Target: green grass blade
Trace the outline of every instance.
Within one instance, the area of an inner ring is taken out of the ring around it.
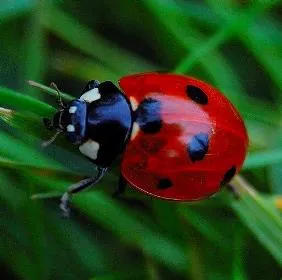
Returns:
[[[32,147],[18,139],[16,139],[5,133],[0,132],[0,151],[1,157],[4,157],[6,159],[18,161],[24,164],[36,165],[36,166],[44,168],[44,167],[55,168],[60,168],[60,165],[51,160],[50,160],[43,155]]]
[[[11,107],[30,112],[37,114],[40,116],[48,115],[52,113],[53,112],[53,108],[49,105],[29,96],[25,95],[24,93],[20,93],[16,91],[3,87],[0,86],[0,100],[1,106],[5,106],[7,108]]]
[[[66,170],[62,168],[51,168],[47,166],[42,167],[37,165],[32,165],[20,162],[14,161],[0,157],[0,164],[1,168],[6,169],[15,170],[19,172],[23,172],[24,171],[29,172],[34,175],[37,176],[41,176],[58,178],[62,178],[72,180],[78,180],[82,178],[82,174],[80,174],[70,170]]]
[[[168,266],[177,271],[181,271],[185,270],[187,265],[189,265],[189,258],[186,254],[185,250],[171,240],[167,239],[164,235],[159,232],[153,230],[144,223],[139,221],[129,212],[123,209],[116,203],[99,192],[83,194],[76,197],[73,201],[76,205],[79,205],[83,212],[92,219],[98,222],[104,227],[116,234],[123,242],[136,246],[146,254],[150,256],[155,260]],[[129,227],[131,232],[129,235],[128,231]]]
[[[271,7],[276,3],[270,3],[266,6],[266,2],[257,2],[256,5],[252,5],[249,11],[243,13],[239,13],[235,16],[226,24],[209,39],[206,43],[201,45],[194,49],[191,54],[187,55],[176,67],[173,71],[180,73],[186,73],[192,66],[203,58],[205,58],[208,53],[215,49],[221,44],[227,41],[234,33],[245,30],[247,26],[251,24],[258,15],[262,13],[266,9]],[[277,2],[276,0],[271,2]]]
[[[276,164],[282,162],[282,150],[280,149],[273,149],[268,151],[254,152],[249,155],[248,156],[244,164],[244,169],[251,169],[266,166]]]
[[[48,94],[57,98],[58,97],[58,93],[56,89],[46,86],[40,83],[36,82],[32,80],[28,80],[27,83],[31,86],[43,91],[44,92]],[[71,95],[64,93],[60,91],[60,94],[62,98],[68,101],[72,100],[74,98]]]
[[[212,221],[210,221],[209,216],[201,215],[197,209],[192,209],[189,207],[179,207],[181,211],[182,216],[187,222],[187,223],[191,225],[200,233],[208,240],[209,240],[214,243],[219,247],[222,248],[227,248],[228,244],[223,233],[220,231]]]
[[[84,56],[74,55],[69,53],[63,52],[57,52],[51,60],[51,64],[53,68],[63,74],[76,79],[79,79],[84,82],[88,80],[92,80],[94,76],[95,79],[103,81],[105,79],[112,81],[119,81],[120,75],[118,72],[114,71],[107,66],[102,65],[99,61],[95,61],[95,60]]]
[[[244,254],[246,249],[246,245],[244,242],[244,233],[242,233],[242,230],[239,230],[236,235],[235,237],[234,248],[233,247],[234,255],[232,267],[232,280],[240,280],[242,279],[247,280],[248,278],[248,276],[246,274],[244,259]]]
[[[24,69],[23,80],[30,79],[41,80],[46,69],[45,65],[46,65],[47,58],[46,54],[47,50],[46,42],[46,35],[43,28],[41,24],[41,18],[44,13],[49,13],[48,6],[48,1],[37,1],[37,2],[34,8],[34,13],[31,13],[29,17],[29,27],[26,32],[26,38],[24,43],[25,47],[23,49],[24,65]],[[30,86],[29,88],[25,82],[22,87],[25,88],[28,94],[32,94],[33,89]]]
[[[22,15],[27,13],[30,12],[35,5],[36,4],[36,0],[11,0],[7,1],[2,1],[1,5],[0,6],[0,23],[8,20],[15,17],[22,16]]]
[[[260,242],[264,245],[282,267],[282,221],[281,216],[275,206],[271,204],[264,200],[262,196],[260,195],[243,180],[238,177],[233,181],[236,189],[239,193],[240,197],[238,200],[234,199],[230,201],[232,207],[235,212],[242,221],[253,233]]]
[[[235,35],[244,43],[246,47],[264,67],[264,69],[268,72],[270,76],[280,89],[282,89],[282,77],[280,69],[280,66],[282,62],[282,56],[281,49],[282,45],[281,26],[271,18],[265,16],[247,27],[244,26],[234,29]],[[248,13],[251,17],[259,15],[263,12],[272,8],[281,1],[258,1],[249,7]],[[233,9],[235,8],[226,2],[228,7],[223,7],[222,5],[218,5],[218,1],[210,0],[210,5],[228,22],[231,14],[226,12],[227,9]],[[242,11],[237,7],[236,13],[240,15]]]
[[[142,59],[138,58],[138,56],[134,55],[118,46],[114,46],[113,42],[109,44],[105,39],[90,31],[87,27],[80,24],[77,20],[61,10],[57,7],[54,6],[49,17],[43,18],[43,26],[55,34],[60,38],[66,41],[70,44],[93,58],[100,60],[111,69],[122,75],[129,73],[144,71],[154,70],[158,67]],[[76,34],[75,38],[72,34]],[[117,62],[122,61],[122,64]]]

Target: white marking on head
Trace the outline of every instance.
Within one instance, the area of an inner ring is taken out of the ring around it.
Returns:
[[[130,96],[129,98],[133,112],[134,111],[138,108],[138,103],[136,99],[134,97]]]
[[[75,129],[74,125],[70,124],[68,125],[67,126],[67,132],[74,132],[75,130]]]
[[[88,103],[90,103],[101,98],[101,94],[99,92],[98,88],[93,88],[95,89],[92,89],[84,93],[80,98],[80,100],[82,100]]]
[[[79,149],[81,153],[90,158],[93,160],[96,160],[100,145],[96,142],[92,140],[89,139],[88,141],[79,146]]]
[[[131,140],[134,140],[135,138],[138,134],[140,130],[140,127],[138,123],[136,122],[134,122],[133,125],[131,135]]]
[[[69,109],[69,113],[72,114],[73,114],[77,111],[77,107],[75,106],[71,106]]]

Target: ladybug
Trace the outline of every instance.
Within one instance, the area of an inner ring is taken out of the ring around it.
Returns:
[[[93,177],[87,178],[71,186],[61,199],[61,209],[67,214],[70,195],[95,185],[100,181],[115,158],[122,153],[121,170],[118,188],[114,195],[120,195],[124,190],[127,183],[141,191],[152,196],[164,199],[182,201],[190,201],[204,199],[219,191],[223,185],[227,184],[240,169],[246,156],[248,145],[248,137],[244,123],[238,112],[228,99],[212,86],[204,82],[191,77],[175,74],[153,73],[144,73],[124,77],[119,80],[120,89],[110,81],[100,83],[95,80],[88,82],[79,99],[73,100],[67,104],[61,101],[58,90],[58,97],[60,108],[54,115],[52,120],[43,119],[47,128],[55,130],[56,134],[47,144],[53,141],[58,134],[63,133],[70,142],[77,146],[81,153],[97,166],[97,174]]]

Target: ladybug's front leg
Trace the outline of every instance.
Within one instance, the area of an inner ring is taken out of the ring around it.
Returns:
[[[61,198],[60,208],[62,211],[64,216],[68,217],[69,215],[69,201],[72,194],[77,193],[84,190],[89,187],[94,187],[103,177],[107,170],[107,168],[97,167],[98,172],[97,173],[95,177],[92,177],[84,179],[72,185],[68,188],[67,192],[64,193]]]
[[[127,182],[123,176],[122,175],[121,173],[120,175],[118,185],[118,186],[117,190],[113,193],[112,197],[116,198],[120,198],[121,195],[125,193],[125,189],[126,189]]]
[[[139,208],[143,210],[147,208],[147,206],[141,201],[139,199],[133,198],[124,197],[123,194],[125,193],[126,185],[127,187],[127,182],[125,178],[124,178],[122,174],[120,174],[117,190],[113,193],[112,197],[118,199],[129,206],[131,206]]]

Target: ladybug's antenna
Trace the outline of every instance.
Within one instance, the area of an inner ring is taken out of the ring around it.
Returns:
[[[51,88],[56,91],[57,95],[57,102],[60,108],[65,109],[66,107],[66,105],[62,99],[62,95],[56,84],[53,81],[50,85]],[[34,87],[38,88],[42,90],[50,93],[50,88],[43,85],[34,81],[30,80],[27,80],[28,84]]]
[[[57,137],[58,137],[61,132],[62,134],[62,130],[57,130],[56,132],[49,140],[42,142],[41,146],[44,148],[48,146],[54,142]]]
[[[61,109],[62,107],[63,109],[67,107],[66,106],[62,99],[61,93],[57,86],[53,81],[50,85],[50,87],[54,89],[55,91],[56,89],[57,95],[57,102]]]

